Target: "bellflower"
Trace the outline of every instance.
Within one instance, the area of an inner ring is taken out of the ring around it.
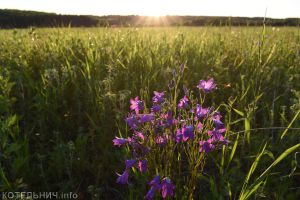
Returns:
[[[149,183],[150,186],[159,185],[160,185],[160,176],[158,175],[156,175]]]
[[[147,160],[143,159],[144,160],[140,160],[138,163],[138,168],[141,173],[143,173],[147,171]]]
[[[128,139],[123,138],[115,137],[115,139],[113,139],[113,142],[115,146],[121,146],[127,144],[128,140]]]
[[[167,142],[167,138],[164,136],[158,136],[155,141],[157,145],[161,147],[164,146]]]
[[[130,114],[125,120],[125,121],[132,130],[133,128],[133,130],[137,128],[138,124],[138,120],[135,114]]]
[[[155,193],[157,189],[157,187],[153,186],[151,186],[151,187],[147,193],[145,197],[146,200],[152,200],[154,197]]]
[[[123,184],[127,184],[128,183],[129,171],[126,169],[123,173],[122,175],[118,174],[116,174],[120,177],[117,178],[117,183]]]
[[[188,106],[189,98],[188,100],[187,96],[185,96],[181,99],[180,100],[180,101],[178,105],[178,108],[181,109],[187,108]]]
[[[213,140],[211,139],[206,140],[208,141],[199,141],[199,143],[200,147],[199,152],[203,152],[208,153],[214,149],[215,147],[216,146],[212,144]]]
[[[222,142],[222,143],[227,145],[229,142],[227,139],[226,140],[224,136],[220,134],[217,134],[212,137],[212,138],[214,142]]]
[[[154,177],[149,183],[150,187],[151,185],[150,189],[147,193],[145,197],[148,200],[152,200],[154,197],[156,191],[161,189],[160,178],[160,176],[158,175]]]
[[[126,160],[125,163],[127,171],[128,170],[134,166],[135,166],[136,162],[137,162],[136,159],[129,159],[131,160]]]
[[[152,98],[153,102],[153,103],[160,104],[164,102],[164,94],[165,96],[164,92],[160,92],[154,91],[154,97]]]
[[[217,130],[209,131],[208,130],[208,135],[211,136],[212,142],[222,142],[226,144],[228,144],[228,142],[224,137],[222,134],[223,131],[220,131],[216,129]]]
[[[173,197],[174,195],[174,191],[175,187],[171,182],[171,180],[167,177],[163,179],[161,185],[162,193],[162,197],[165,198],[168,196]]]
[[[203,124],[200,122],[198,122],[196,126],[196,130],[199,131],[201,131],[203,128]]]
[[[136,112],[136,114],[140,114],[138,113],[144,109],[144,105],[143,101],[139,100],[139,99],[138,95],[137,97],[134,98],[136,99],[130,99],[131,106],[130,107],[131,110]]]
[[[140,117],[140,123],[144,123],[149,122],[155,119],[155,116],[152,114],[141,114]]]
[[[128,138],[129,143],[132,148],[132,151],[133,157],[142,157],[148,154],[150,150],[150,148],[141,144],[141,143],[137,141],[133,138]]]
[[[183,135],[181,129],[177,129],[176,134],[176,142],[179,143],[182,141],[183,137]]]
[[[196,105],[196,110],[195,114],[198,119],[202,118],[208,115],[209,113],[209,108],[204,108],[199,104]]]
[[[151,112],[156,113],[160,111],[161,110],[161,106],[159,105],[153,105],[151,109]]]
[[[201,89],[206,93],[207,93],[211,91],[216,88],[216,85],[213,78],[208,79],[207,81],[203,80],[200,80],[198,85],[196,86],[200,89]]]
[[[223,129],[225,127],[221,120],[221,116],[222,117],[220,113],[218,112],[217,112],[213,114],[212,119],[214,123],[215,124],[217,129]]]
[[[145,140],[144,134],[141,132],[137,132],[139,131],[135,132],[135,135],[136,137],[142,139],[140,140]]]
[[[183,140],[184,142],[188,140],[189,139],[194,139],[194,132],[193,134],[194,129],[193,126],[189,126],[191,125],[187,126],[186,126],[182,128]]]
[[[176,119],[173,118],[173,113],[170,109],[167,113],[168,114],[161,114],[161,118],[164,119],[162,125],[166,127],[169,127],[176,124]]]

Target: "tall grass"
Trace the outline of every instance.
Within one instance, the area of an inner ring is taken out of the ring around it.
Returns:
[[[218,85],[218,90],[207,101],[213,105],[222,105],[219,110],[226,115],[227,136],[231,141],[230,147],[224,147],[221,155],[211,155],[203,172],[208,175],[199,177],[199,182],[202,186],[197,194],[204,199],[237,199],[244,189],[243,184],[260,146],[267,142],[264,153],[268,152],[268,158],[262,156],[254,174],[258,175],[266,169],[264,166],[287,149],[300,143],[298,131],[289,130],[288,134],[267,130],[251,131],[252,129],[264,127],[286,127],[293,121],[291,127],[299,127],[300,122],[296,115],[300,107],[300,36],[298,28],[278,28],[266,27],[263,39],[260,27],[217,27],[183,28],[150,28],[44,29],[4,30],[0,31],[1,121],[1,190],[72,191],[79,193],[81,198],[108,199],[121,199],[127,195],[137,199],[141,198],[145,191],[135,191],[133,186],[128,190],[115,184],[115,171],[120,171],[124,153],[114,149],[111,140],[120,133],[126,136],[124,119],[129,105],[129,98],[139,95],[148,103],[153,90],[165,90],[172,74],[172,68],[182,63],[186,63],[187,69],[181,83],[191,88],[200,78],[214,77]],[[274,169],[277,173],[272,174],[262,188],[256,191],[257,196],[266,196],[272,199],[294,198],[299,194],[299,190],[295,190],[300,175],[282,179],[283,184],[277,184],[279,179],[288,174],[292,168],[293,157],[289,156]],[[132,180],[134,186],[141,180]],[[236,134],[241,129],[246,132]],[[5,127],[9,124],[9,131]],[[9,139],[3,140],[4,136]]]

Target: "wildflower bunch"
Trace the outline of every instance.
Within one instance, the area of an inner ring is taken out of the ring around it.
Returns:
[[[113,141],[114,145],[119,147],[126,146],[130,149],[130,159],[125,160],[125,169],[123,173],[118,175],[117,182],[121,184],[127,184],[133,167],[147,177],[152,179],[148,185],[148,191],[144,198],[149,199],[153,199],[156,193],[161,193],[162,198],[173,197],[177,189],[178,193],[183,189],[187,194],[192,194],[196,187],[197,175],[202,172],[207,154],[229,143],[224,137],[226,130],[221,118],[221,114],[210,107],[205,107],[205,96],[217,87],[213,79],[206,80],[201,80],[197,86],[197,92],[189,91],[185,86],[183,95],[177,103],[176,88],[178,84],[178,80],[171,80],[176,83],[170,89],[170,95],[163,91],[162,92],[154,91],[151,108],[148,109],[143,101],[138,97],[130,100],[130,112],[125,120],[132,133],[131,137],[125,138],[116,137]],[[199,94],[198,98],[194,98],[195,94]],[[181,66],[180,72],[184,71]]]

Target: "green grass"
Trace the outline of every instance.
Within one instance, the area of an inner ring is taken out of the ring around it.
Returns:
[[[300,143],[299,130],[270,129],[254,131],[251,129],[273,127],[300,127],[299,113],[300,105],[300,28],[282,27],[278,28],[264,27],[212,27],[190,28],[101,28],[0,30],[0,37],[0,154],[1,191],[18,191],[26,189],[30,191],[75,191],[83,198],[106,199],[141,199],[145,192],[134,188],[141,181],[133,178],[129,187],[117,185],[115,172],[123,169],[125,152],[112,146],[113,137],[120,134],[126,137],[126,132],[124,120],[129,108],[129,98],[139,95],[150,105],[153,90],[165,90],[172,74],[172,69],[184,63],[187,68],[181,84],[191,87],[203,78],[214,77],[218,85],[218,89],[209,99],[212,105],[222,104],[220,110],[225,116],[228,137],[232,143],[221,152],[212,155],[208,160],[204,170],[207,176],[199,179],[200,188],[195,199],[238,199],[239,196],[245,198],[259,180],[260,184],[251,198],[284,199],[294,199],[300,195],[299,182],[299,158],[288,155],[284,161],[275,165],[268,177],[264,172],[285,150]]]

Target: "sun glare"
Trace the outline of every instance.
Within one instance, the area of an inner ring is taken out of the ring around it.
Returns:
[[[143,15],[155,18],[159,18],[165,16],[165,14],[164,13],[153,10],[151,11],[149,11]]]
[[[140,14],[140,15],[152,17],[157,18],[164,16],[168,13],[165,12],[167,11],[165,10],[161,7],[159,6],[161,5],[154,6],[156,5],[150,5],[152,6],[145,7],[141,13]]]
[[[167,0],[128,0],[124,1],[116,0],[47,0],[43,0],[42,3],[38,3],[37,0],[0,0],[0,8],[12,9],[29,10],[48,12],[52,12],[60,14],[91,15],[129,15],[152,16],[155,18],[170,15],[185,15],[208,16],[234,16],[257,17],[262,17],[266,15],[274,18],[299,17],[300,0],[288,0],[284,1],[274,0],[254,0],[242,2],[238,0],[230,0],[226,1],[218,0]],[[268,8],[266,13],[266,8]]]

